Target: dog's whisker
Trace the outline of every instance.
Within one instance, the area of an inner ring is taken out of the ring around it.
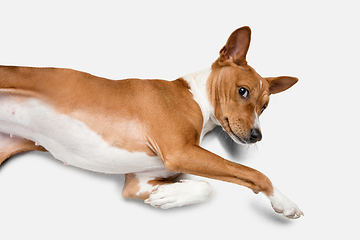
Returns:
[[[258,143],[254,144],[254,149],[257,154],[258,150],[258,144],[256,144]]]

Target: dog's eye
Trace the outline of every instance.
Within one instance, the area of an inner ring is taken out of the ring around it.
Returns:
[[[263,112],[266,108],[267,107],[266,104],[262,107],[261,112],[262,114]]]
[[[248,98],[249,92],[246,88],[242,87],[241,88],[240,86],[239,91],[240,96],[245,97],[243,98]]]

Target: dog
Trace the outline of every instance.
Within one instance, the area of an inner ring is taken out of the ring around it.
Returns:
[[[208,182],[195,180],[173,180],[181,173],[191,174],[238,184],[249,188],[255,193],[261,192],[267,196],[276,212],[293,219],[301,217],[303,213],[299,208],[279,191],[265,175],[256,170],[227,160],[200,147],[203,136],[219,124],[237,144],[253,144],[263,139],[259,124],[259,117],[268,105],[270,95],[285,91],[297,82],[297,78],[284,76],[271,78],[263,78],[251,67],[247,64],[246,57],[250,45],[251,31],[249,27],[242,27],[233,32],[220,52],[218,58],[209,69],[187,75],[174,81],[130,79],[116,81],[98,77],[82,72],[69,69],[0,66],[0,164],[16,153],[33,150],[50,152],[55,158],[69,165],[92,171],[113,174],[125,174],[126,178],[122,194],[126,198],[137,198],[152,206],[167,209],[202,202],[208,199],[212,190]]]

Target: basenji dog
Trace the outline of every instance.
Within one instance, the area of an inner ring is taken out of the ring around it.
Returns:
[[[281,92],[289,88],[297,82],[297,78],[284,76],[280,77],[263,78],[251,67],[247,64],[246,57],[250,43],[251,31],[249,27],[242,27],[233,32],[220,52],[219,57],[210,68],[172,81],[158,80],[124,79],[116,81],[98,77],[82,72],[69,69],[0,66],[0,163],[16,153],[33,150],[48,151],[57,159],[69,165],[92,171],[111,174],[126,174],[125,184],[122,193],[124,198],[137,198],[152,206],[166,209],[205,201],[212,191],[210,186],[206,181],[192,180],[173,180],[181,173],[191,174],[233,183],[250,188],[253,192],[265,194],[269,199],[274,210],[289,218],[299,218],[303,213],[299,208],[279,191],[265,175],[249,167],[229,161],[199,146],[205,134],[219,124],[237,144],[253,144],[263,139],[259,124],[259,117],[268,105],[270,95]]]

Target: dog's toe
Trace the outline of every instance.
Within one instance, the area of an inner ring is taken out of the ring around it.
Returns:
[[[276,213],[282,214],[287,218],[291,219],[295,219],[299,218],[304,215],[304,214],[296,204],[291,201],[278,190],[274,187],[274,195],[269,197],[271,204],[273,208]]]

